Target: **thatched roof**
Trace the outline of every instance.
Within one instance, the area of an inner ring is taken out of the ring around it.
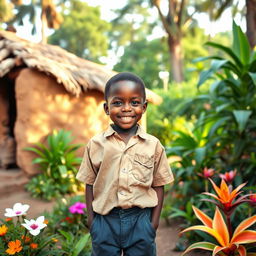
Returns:
[[[104,92],[104,87],[107,80],[116,73],[102,65],[97,64],[78,57],[57,46],[39,43],[33,43],[20,38],[11,32],[4,31],[0,31],[0,77],[2,77],[16,66],[24,65],[30,68],[34,68],[40,71],[55,77],[58,83],[61,83],[69,93],[79,96],[83,92],[93,89]],[[147,99],[151,102],[155,104],[161,103],[161,97],[147,89]]]

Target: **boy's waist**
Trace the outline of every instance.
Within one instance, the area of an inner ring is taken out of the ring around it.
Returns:
[[[139,214],[143,212],[147,212],[151,213],[152,209],[153,208],[142,208],[136,206],[134,207],[129,208],[125,209],[124,209],[120,207],[114,207],[108,214],[108,215],[113,216],[126,216],[135,215]]]

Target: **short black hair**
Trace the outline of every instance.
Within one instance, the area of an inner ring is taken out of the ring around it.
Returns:
[[[116,75],[115,75],[108,80],[105,86],[104,97],[107,102],[107,100],[109,95],[110,87],[114,84],[120,81],[132,81],[139,85],[140,85],[143,95],[144,101],[146,98],[146,96],[145,85],[142,79],[136,75],[130,72],[121,72]]]

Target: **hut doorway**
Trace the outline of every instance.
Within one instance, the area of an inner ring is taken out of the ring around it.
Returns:
[[[14,129],[16,120],[17,112],[16,106],[15,91],[15,79],[10,73],[2,78],[1,77],[0,84],[0,122],[1,120],[0,127],[0,168],[5,169],[17,168],[16,159],[16,146]]]

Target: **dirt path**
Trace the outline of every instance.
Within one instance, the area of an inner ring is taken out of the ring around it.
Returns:
[[[50,211],[55,203],[53,202],[48,202],[40,200],[35,199],[30,197],[29,193],[24,191],[20,191],[15,194],[8,195],[4,197],[0,197],[0,218],[4,217],[5,208],[9,208],[13,206],[17,202],[31,205],[27,215],[28,219],[38,217],[44,210]],[[167,226],[162,220],[158,230],[156,239],[158,256],[179,256],[182,254],[179,252],[174,252],[173,249],[178,238],[178,227],[173,226]],[[193,254],[187,254],[191,256]],[[200,254],[194,254],[198,256]]]

